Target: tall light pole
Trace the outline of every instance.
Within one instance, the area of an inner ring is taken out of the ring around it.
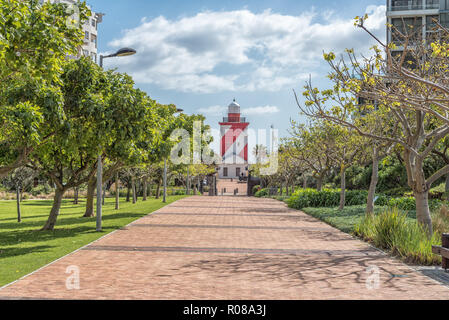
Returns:
[[[97,200],[96,223],[96,231],[98,232],[102,231],[102,193],[103,195],[102,188],[103,184],[102,179],[102,173],[103,169],[102,162],[102,155],[100,151],[97,162]],[[105,58],[120,57],[134,55],[136,52],[136,50],[129,48],[121,48],[116,53],[106,56],[100,55],[100,59],[99,63],[101,68],[103,68],[103,61]]]

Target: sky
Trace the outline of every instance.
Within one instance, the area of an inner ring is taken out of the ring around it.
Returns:
[[[321,89],[328,88],[330,84],[326,77],[329,67],[323,59],[323,51],[341,53],[347,48],[353,48],[359,53],[368,53],[373,42],[368,34],[353,26],[354,16],[370,14],[366,26],[381,38],[385,39],[385,0],[334,1],[330,0],[258,0],[248,1],[226,0],[87,0],[93,11],[106,13],[99,27],[98,45],[100,54],[111,53],[122,47],[130,47],[137,50],[137,54],[129,57],[106,59],[104,63],[105,68],[116,68],[133,76],[136,86],[148,93],[150,97],[163,104],[175,104],[189,114],[200,113],[205,115],[207,124],[218,130],[218,123],[226,113],[227,107],[235,98],[253,129],[269,129],[272,124],[278,130],[281,137],[287,137],[291,119],[304,122],[295,101],[293,89],[302,94],[305,81],[311,77],[313,85]]]

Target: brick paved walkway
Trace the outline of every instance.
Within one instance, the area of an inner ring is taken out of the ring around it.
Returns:
[[[0,298],[75,299],[445,299],[449,299],[449,289],[365,244],[300,212],[286,208],[284,204],[275,200],[240,197],[192,197],[177,202],[163,208],[156,213],[143,218],[124,228],[0,290]],[[80,274],[80,290],[70,290],[66,289],[67,266],[79,266]],[[376,266],[380,272],[380,281],[378,289],[366,285],[370,275],[367,269]]]

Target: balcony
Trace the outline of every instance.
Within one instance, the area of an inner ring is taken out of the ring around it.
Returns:
[[[223,122],[232,123],[246,123],[246,118],[242,117],[238,118],[234,117],[224,117],[223,120]]]
[[[392,1],[392,3],[389,7],[388,10],[389,12],[393,11],[401,11],[422,10],[436,10],[440,9],[440,5],[439,1],[415,1],[406,0],[402,1]]]

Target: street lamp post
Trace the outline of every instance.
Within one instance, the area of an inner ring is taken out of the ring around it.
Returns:
[[[103,203],[102,194],[102,185],[103,187],[102,176],[103,167],[102,162],[102,156],[101,151],[97,161],[97,196],[96,227],[96,231],[98,232],[102,231],[102,201]],[[100,59],[99,63],[101,68],[103,68],[103,60],[106,58],[118,57],[129,56],[135,54],[136,50],[129,48],[121,48],[116,53],[112,54],[106,56],[100,55]]]
[[[163,203],[166,203],[167,189],[167,160],[165,156],[164,160],[164,164],[163,181],[164,186],[163,191]]]

